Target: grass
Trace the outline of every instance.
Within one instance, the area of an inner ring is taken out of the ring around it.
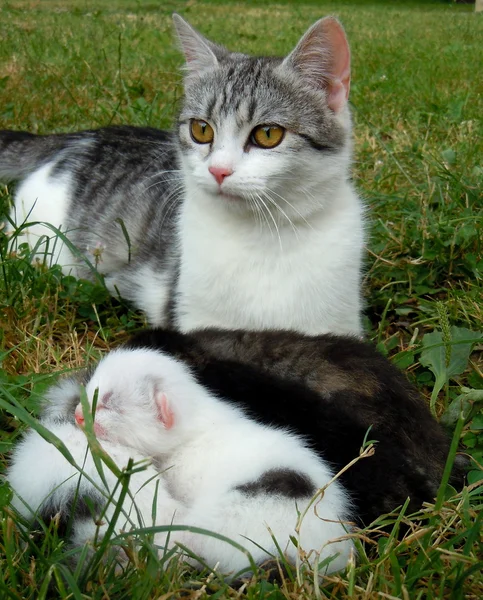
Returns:
[[[483,19],[469,7],[448,2],[349,1],[345,2],[231,2],[220,0],[200,3],[169,0],[162,3],[130,0],[16,1],[2,2],[0,15],[0,127],[40,132],[65,131],[119,123],[170,127],[181,92],[179,69],[182,58],[172,43],[171,14],[176,9],[209,37],[234,49],[253,53],[286,54],[311,23],[324,14],[338,14],[346,28],[353,51],[352,99],[355,125],[355,182],[368,203],[370,236],[365,279],[368,336],[416,382],[435,412],[457,435],[457,439],[473,461],[467,489],[451,497],[443,487],[437,501],[415,516],[400,515],[381,521],[409,525],[404,539],[368,531],[359,532],[359,560],[343,573],[326,578],[319,589],[312,575],[286,577],[282,585],[268,583],[261,572],[239,591],[209,572],[198,574],[176,562],[166,565],[150,551],[151,533],[140,534],[141,548],[137,550],[128,542],[133,562],[122,576],[115,576],[111,562],[91,561],[83,573],[70,569],[65,546],[51,525],[34,537],[24,532],[7,506],[10,490],[0,485],[0,508],[4,514],[0,544],[0,590],[4,598],[202,598],[206,597],[281,598],[479,598],[483,596],[482,482],[483,444],[483,361],[482,352],[483,292],[483,148],[482,39]],[[27,251],[0,232],[0,400],[13,408],[1,411],[0,466],[5,469],[8,452],[23,430],[29,413],[36,413],[39,398],[58,373],[82,367],[122,341],[143,324],[143,317],[109,296],[100,285],[63,276],[58,269],[32,265]],[[0,210],[5,214],[12,188],[0,187]]]

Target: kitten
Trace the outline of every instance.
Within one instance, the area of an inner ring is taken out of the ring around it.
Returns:
[[[188,365],[199,383],[211,392],[234,404],[261,424],[286,428],[305,438],[313,449],[337,471],[357,457],[365,437],[376,442],[374,456],[360,460],[342,475],[340,480],[351,496],[355,509],[355,518],[361,525],[368,524],[382,514],[393,511],[410,497],[409,512],[419,509],[423,502],[433,500],[438,491],[450,445],[446,432],[433,417],[418,390],[407,381],[406,377],[371,345],[352,337],[325,335],[311,337],[288,331],[257,332],[205,330],[186,334],[162,330],[153,330],[138,334],[128,343],[127,348],[151,348],[172,356]],[[464,484],[464,458],[457,456],[453,469],[451,483],[458,488]]]
[[[52,230],[38,223],[23,231],[18,241],[27,241],[75,274],[85,277],[91,274],[86,262],[96,263],[112,293],[119,293],[145,312],[151,325],[170,323],[183,332],[208,326],[230,329],[288,328],[311,334],[329,332],[361,334],[361,259],[363,243],[363,207],[349,180],[351,153],[351,121],[347,102],[350,84],[350,52],[342,26],[330,17],[315,22],[285,59],[234,54],[204,38],[178,15],[173,18],[186,60],[183,101],[175,130],[171,133],[145,128],[122,126],[69,134],[38,136],[24,132],[0,131],[0,178],[19,181],[13,214],[17,222],[48,222],[63,230],[80,252],[80,258],[58,239],[45,246],[38,236],[53,236]]]
[[[322,573],[331,572],[345,567],[353,548],[349,533],[351,510],[349,497],[337,481],[331,481],[334,473],[306,444],[302,437],[295,435],[288,429],[261,425],[246,416],[243,411],[210,393],[197,383],[186,366],[171,357],[152,350],[117,350],[101,361],[87,383],[86,392],[91,402],[97,396],[94,430],[105,449],[115,456],[153,456],[162,474],[156,520],[156,525],[183,524],[211,530],[228,537],[247,549],[258,564],[278,553],[275,539],[291,562],[295,563],[299,551],[290,538],[295,538],[308,555],[307,559],[313,565],[326,560]],[[58,451],[31,431],[20,448],[15,451],[8,479],[18,494],[27,496],[34,508],[63,510],[72,503],[71,499],[78,484],[78,477],[67,480],[74,468],[49,458]],[[207,535],[176,531],[170,534],[170,544],[180,542],[213,567],[217,564],[223,573],[237,572],[249,565],[245,553],[223,541]],[[83,434],[71,424],[74,415],[70,401],[62,401],[58,407],[54,404],[48,411],[54,432],[59,434],[68,429],[70,438],[65,438],[69,449],[73,446],[80,465],[87,443],[73,440]],[[137,509],[148,521],[152,511],[153,494],[151,488],[158,479],[148,472],[141,490],[143,495]],[[54,401],[65,393],[69,394],[79,382],[69,380],[60,384],[50,396]],[[80,517],[84,538],[93,537],[92,517],[87,519],[82,504]],[[75,410],[75,419],[80,426],[84,426],[84,415],[80,403]],[[22,475],[22,468],[39,473],[32,484]],[[94,491],[83,482],[81,489],[85,504]],[[166,533],[155,535],[155,543],[163,547],[167,544]],[[44,502],[43,497],[55,486],[61,487]],[[319,488],[326,488],[323,494],[313,502],[314,495]],[[75,542],[81,542],[76,517]],[[298,532],[299,511],[304,515]],[[57,422],[59,412],[64,415],[60,426]]]

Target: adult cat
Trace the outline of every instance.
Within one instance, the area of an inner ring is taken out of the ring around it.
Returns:
[[[75,254],[59,240],[37,245],[42,234],[52,237],[52,229],[33,224],[19,237],[78,275],[90,275],[82,256],[96,263],[112,293],[119,293],[145,312],[151,325],[171,324],[183,331],[209,326],[231,329],[288,328],[311,334],[329,332],[361,334],[361,258],[363,243],[363,208],[348,178],[351,156],[351,121],[347,102],[350,84],[350,53],[344,31],[335,18],[323,18],[310,27],[286,59],[248,56],[231,52],[207,40],[176,14],[173,18],[186,59],[185,94],[174,133],[145,128],[122,126],[70,134],[38,136],[24,132],[0,131],[0,179],[21,181],[15,195],[15,221],[48,222],[64,231],[82,255]]]

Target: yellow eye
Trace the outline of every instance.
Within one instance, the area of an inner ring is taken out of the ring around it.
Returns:
[[[190,131],[192,139],[196,142],[202,144],[211,143],[214,138],[214,132],[211,126],[206,122],[202,120],[198,120],[192,119],[190,125]]]
[[[251,132],[251,142],[262,148],[267,148],[265,149],[273,148],[280,144],[284,136],[285,129],[276,125],[259,125]]]

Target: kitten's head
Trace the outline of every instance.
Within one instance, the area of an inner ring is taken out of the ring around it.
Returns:
[[[184,421],[191,402],[192,392],[192,379],[188,370],[174,359],[153,350],[144,349],[126,350],[121,349],[110,353],[100,362],[86,386],[86,393],[91,409],[95,402],[94,431],[99,439],[123,444],[146,454],[153,455],[171,450],[181,442],[180,422]],[[78,404],[74,414],[78,425],[84,427],[85,420],[82,405]]]
[[[344,32],[338,21],[330,17],[318,21],[306,32],[292,52],[284,59],[265,57],[252,57],[228,51],[204,38],[179,16],[174,14],[174,21],[186,61],[185,98],[179,119],[179,147],[188,190],[205,190],[207,197],[232,208],[267,216],[267,209],[278,220],[302,220],[328,202],[335,187],[346,178],[350,157],[350,117],[347,105],[350,83],[350,52]]]

